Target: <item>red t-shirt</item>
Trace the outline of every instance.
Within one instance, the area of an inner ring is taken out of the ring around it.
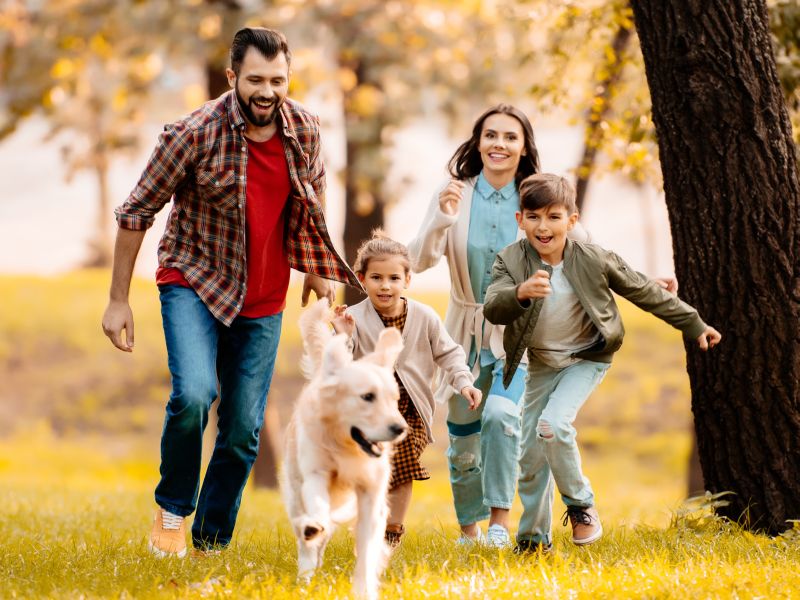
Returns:
[[[276,314],[284,309],[289,282],[290,270],[284,242],[284,209],[290,190],[290,180],[282,141],[278,133],[266,142],[247,141],[248,151],[245,219],[247,242],[247,290],[240,316],[257,318]],[[189,287],[188,283],[178,269],[159,267],[156,274],[156,284],[175,284]]]

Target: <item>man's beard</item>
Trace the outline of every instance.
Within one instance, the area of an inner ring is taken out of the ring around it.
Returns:
[[[254,97],[251,97],[249,102],[246,102],[240,94],[237,84],[235,91],[238,103],[240,108],[243,112],[249,122],[256,127],[264,127],[272,124],[277,116],[279,108],[282,103],[278,96],[274,96],[272,111],[268,114],[262,117],[256,115],[252,106]],[[261,97],[257,99],[263,100]]]

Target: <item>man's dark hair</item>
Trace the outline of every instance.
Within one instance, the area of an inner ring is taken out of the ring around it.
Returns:
[[[575,189],[569,181],[563,177],[548,173],[538,173],[530,176],[523,180],[519,187],[520,211],[528,210],[533,211],[552,206],[563,206],[569,215],[577,212]]]
[[[524,146],[527,152],[521,158],[515,176],[517,187],[525,177],[540,171],[538,151],[535,142],[533,128],[528,118],[522,111],[511,105],[505,104],[498,104],[488,109],[475,121],[470,139],[462,143],[448,162],[448,170],[453,177],[459,180],[464,180],[478,175],[483,168],[479,147],[483,126],[487,118],[495,114],[506,114],[516,119],[522,127],[524,138]]]
[[[238,77],[245,54],[250,46],[254,47],[268,60],[272,60],[281,52],[286,56],[287,64],[291,64],[291,55],[286,38],[281,32],[265,28],[252,28],[248,27],[239,30],[235,35],[231,46],[230,53],[231,68]]]

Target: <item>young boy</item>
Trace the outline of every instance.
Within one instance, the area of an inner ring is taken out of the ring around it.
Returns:
[[[583,473],[573,424],[578,411],[608,370],[614,352],[621,346],[624,330],[612,291],[682,331],[685,335],[696,340],[702,351],[718,344],[722,334],[703,322],[696,310],[628,266],[619,256],[598,246],[566,239],[578,219],[574,189],[566,179],[550,174],[534,174],[520,184],[520,209],[515,218],[526,237],[503,249],[495,259],[492,282],[485,296],[484,315],[490,322],[506,325],[503,342],[507,357],[503,382],[507,386],[526,349],[529,357],[528,376],[524,398],[520,462],[519,493],[524,508],[518,531],[515,552],[550,550],[553,478],[567,507],[564,522],[571,521],[573,543],[580,545],[593,543],[603,535],[591,485]]]

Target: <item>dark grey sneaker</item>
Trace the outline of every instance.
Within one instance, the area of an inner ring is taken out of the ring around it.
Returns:
[[[537,541],[527,539],[518,540],[513,550],[513,554],[524,555],[530,555],[539,554],[543,556],[552,552],[553,548],[552,543],[537,542]]]

